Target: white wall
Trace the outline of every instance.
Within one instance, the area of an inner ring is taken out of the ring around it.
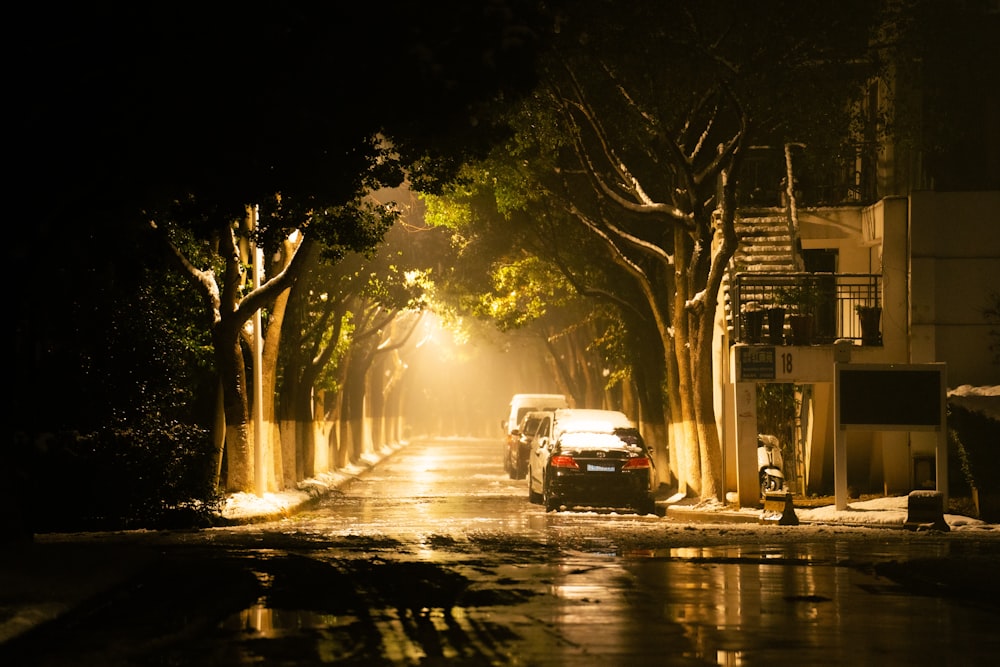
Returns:
[[[948,363],[948,385],[953,388],[965,384],[988,386],[1000,384],[1000,367],[992,363],[990,331],[999,328],[982,317],[991,292],[1000,292],[1000,192],[950,193],[921,192],[910,196],[910,225],[911,361],[915,363],[942,361]]]

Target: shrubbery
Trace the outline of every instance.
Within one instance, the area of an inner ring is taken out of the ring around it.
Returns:
[[[949,402],[948,410],[949,440],[954,444],[963,474],[970,488],[978,492],[980,518],[991,523],[1000,521],[1000,506],[988,499],[994,496],[1000,498],[1000,422],[981,412],[974,411]]]
[[[200,526],[209,525],[220,509],[222,500],[213,484],[214,454],[210,436],[206,431],[193,426],[150,419],[135,425],[117,424],[88,435],[62,434],[49,438],[44,449],[38,452],[30,476],[35,531],[39,532]]]

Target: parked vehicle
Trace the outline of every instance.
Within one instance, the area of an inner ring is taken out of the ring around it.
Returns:
[[[627,508],[642,514],[655,512],[654,494],[656,481],[653,459],[635,425],[621,411],[578,409],[561,409],[554,412],[550,422],[541,424],[531,445],[528,467],[528,497],[531,502],[544,504],[547,511],[576,507]]]
[[[757,454],[761,492],[762,497],[769,492],[779,492],[785,490],[785,480],[783,472],[783,463],[780,442],[775,435],[758,434]]]
[[[525,414],[519,426],[516,430],[517,436],[516,446],[506,447],[505,456],[505,467],[511,479],[523,479],[527,476],[528,462],[531,446],[540,427],[544,427],[548,432],[548,426],[547,422],[551,421],[554,411],[533,411]]]
[[[561,408],[567,408],[569,404],[565,394],[537,394],[521,393],[513,396],[509,405],[507,417],[501,421],[501,427],[505,433],[502,458],[504,470],[513,479],[518,471],[510,466],[516,458],[516,453],[519,447],[520,435],[520,426],[526,414],[533,411],[551,411]]]

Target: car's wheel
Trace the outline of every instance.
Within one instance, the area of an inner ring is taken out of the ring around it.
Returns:
[[[544,483],[543,484],[543,501],[546,511],[550,512],[559,510],[562,504],[558,499],[553,497]]]
[[[530,503],[536,504],[540,504],[542,501],[542,495],[534,491],[532,485],[531,481],[530,468],[528,474],[528,499]]]
[[[544,501],[544,505],[547,512],[557,511],[561,508],[561,503],[556,499],[549,497],[545,497]]]

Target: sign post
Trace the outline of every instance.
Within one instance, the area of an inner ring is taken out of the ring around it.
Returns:
[[[835,426],[834,474],[836,510],[846,510],[848,504],[846,448],[846,431],[851,430],[888,431],[933,431],[938,433],[935,452],[936,460],[936,486],[947,506],[948,478],[946,412],[946,363],[912,364],[864,364],[834,363]]]

